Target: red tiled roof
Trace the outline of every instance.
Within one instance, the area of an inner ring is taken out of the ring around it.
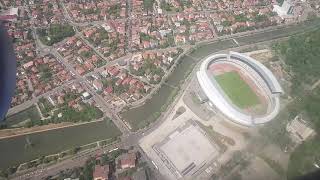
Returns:
[[[95,169],[93,173],[93,177],[96,178],[104,179],[108,179],[109,169],[109,165],[102,166],[98,165],[97,166],[96,164]]]
[[[106,88],[105,91],[106,92],[110,94],[113,92],[113,88],[110,86]]]
[[[2,15],[4,16],[0,16],[0,20],[4,21],[9,20],[13,20],[17,18],[17,16],[15,15]]]
[[[131,153],[129,154],[120,160],[120,163],[122,168],[131,167],[135,167],[136,155],[137,154]]]

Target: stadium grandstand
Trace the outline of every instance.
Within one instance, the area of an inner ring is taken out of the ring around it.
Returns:
[[[227,117],[235,123],[247,126],[252,126],[265,123],[272,120],[278,113],[280,108],[280,95],[283,94],[283,89],[271,71],[261,63],[250,57],[236,52],[231,52],[228,54],[217,54],[208,56],[202,63],[198,72],[197,73],[197,78],[201,88],[213,105]]]

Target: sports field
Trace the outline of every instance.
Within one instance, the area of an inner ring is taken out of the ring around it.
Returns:
[[[224,91],[225,93],[235,105],[242,109],[250,107],[259,104],[259,100],[257,96],[254,92],[249,86],[240,76],[237,72],[231,71],[233,72],[227,72],[223,74],[215,76],[216,81],[218,82],[220,86]]]

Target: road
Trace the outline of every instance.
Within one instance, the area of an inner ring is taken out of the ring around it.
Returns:
[[[101,52],[96,49],[88,40],[84,38],[81,32],[77,32],[76,35],[76,37],[78,37],[87,45],[102,59],[105,61],[108,61]]]
[[[126,52],[131,52],[131,48],[132,32],[132,22],[131,18],[132,10],[132,0],[126,0],[126,7],[127,5],[126,12],[126,17],[125,26],[126,30],[125,45]]]
[[[55,49],[52,49],[51,52],[66,68],[66,70],[67,70],[73,74],[74,74],[75,78],[79,80],[86,91],[92,95],[95,101],[100,107],[104,113],[106,113],[107,116],[110,117],[115,124],[120,130],[123,134],[127,134],[131,132],[130,131],[126,124],[114,113],[111,110],[111,109],[107,103],[103,98],[103,97],[95,92],[95,90],[93,90],[92,85],[86,80],[85,76],[81,76],[72,66],[72,65],[67,62]]]
[[[89,157],[93,157],[99,152],[107,152],[116,148],[120,148],[122,147],[122,143],[114,143],[102,148],[96,148],[92,150],[83,152],[80,153],[71,158],[65,159],[67,160],[62,160],[59,162],[53,165],[45,165],[41,167],[39,167],[33,171],[28,170],[20,173],[15,176],[10,178],[10,179],[17,180],[25,179],[25,180],[29,179],[31,180],[44,179],[49,176],[53,176],[57,174],[61,171],[63,170],[70,169],[83,166],[88,159]]]

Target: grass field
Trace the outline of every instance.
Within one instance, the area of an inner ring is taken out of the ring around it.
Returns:
[[[259,104],[259,100],[255,93],[253,91],[245,81],[243,81],[239,74],[236,72],[228,72],[217,76],[215,76],[216,81],[217,81],[226,94],[234,104],[240,108],[246,108]]]
[[[320,153],[320,145],[319,136],[317,136],[312,139],[306,141],[297,147],[291,155],[290,158],[290,163],[289,161],[287,176],[289,180],[318,170],[315,166],[314,163],[320,164],[319,151]]]
[[[36,107],[35,106],[31,106],[31,107],[27,109],[12,115],[6,117],[6,122],[8,126],[9,127],[13,126],[27,120],[40,120],[41,118],[39,113]]]

